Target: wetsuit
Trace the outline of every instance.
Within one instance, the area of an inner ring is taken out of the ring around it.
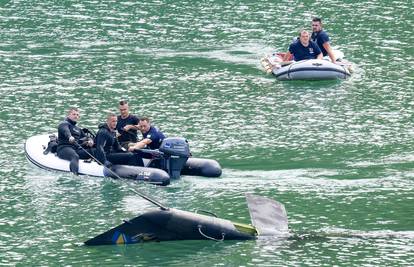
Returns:
[[[58,129],[58,137],[57,156],[62,159],[70,161],[70,171],[78,175],[79,169],[79,159],[87,159],[91,157],[83,150],[86,149],[90,154],[94,155],[94,150],[85,146],[81,148],[82,143],[86,141],[87,137],[80,127],[76,126],[76,122],[67,118],[59,124]],[[75,142],[73,144],[68,141],[71,136],[75,138]]]
[[[321,51],[318,45],[314,42],[313,41],[309,41],[309,43],[307,47],[303,46],[299,39],[298,41],[293,42],[289,47],[289,51],[292,55],[293,53],[294,59],[295,61],[299,61],[309,59],[316,59],[319,54],[321,53]]]
[[[139,166],[144,166],[143,162],[141,157],[136,154],[130,152],[126,152],[123,150],[115,136],[116,136],[116,132],[110,129],[106,123],[99,125],[99,129],[96,135],[96,157],[98,161],[109,167],[113,164],[121,164]]]
[[[329,42],[329,39],[330,41],[328,34],[324,31],[322,30],[318,32],[313,32],[311,36],[311,40],[317,43],[318,46],[323,54],[323,56],[327,56],[328,54],[324,47],[323,46],[324,43]]]
[[[118,135],[118,140],[122,147],[127,148],[129,143],[136,143],[137,141],[137,130],[135,129],[131,129],[128,131],[124,131],[124,127],[127,125],[138,125],[139,121],[139,119],[136,115],[129,114],[126,118],[122,118],[121,115],[117,116],[117,122],[116,129],[120,135],[119,137]]]

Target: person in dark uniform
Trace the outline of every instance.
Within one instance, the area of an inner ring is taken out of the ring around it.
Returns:
[[[78,108],[70,108],[67,115],[66,119],[59,124],[58,129],[58,135],[57,156],[62,159],[70,161],[70,171],[75,174],[79,174],[79,159],[87,159],[91,157],[87,153],[93,154],[94,150],[91,148],[94,144],[92,139],[86,136],[82,129],[76,126],[78,119],[79,121],[80,115]]]
[[[302,30],[299,35],[299,39],[294,41],[289,47],[289,51],[285,54],[283,61],[287,61],[290,59],[292,54],[295,61],[299,61],[309,59],[321,59],[324,57],[323,56],[320,49],[316,43],[312,41],[310,41],[310,36],[308,31],[304,30]]]
[[[119,143],[116,137],[116,133],[115,129],[117,124],[117,116],[113,113],[109,113],[107,116],[106,123],[99,125],[99,129],[96,135],[96,157],[100,163],[104,164],[106,167],[110,167],[114,164],[121,164],[139,166],[144,166],[143,162],[141,157],[136,154],[130,152],[126,152],[126,149],[122,148]]]
[[[138,141],[137,134],[138,129],[139,131],[139,118],[136,116],[129,113],[129,108],[127,100],[121,100],[119,103],[119,107],[120,115],[117,116],[117,122],[116,129],[118,133],[117,138],[119,142],[122,147],[127,148],[129,143],[134,143]]]
[[[317,43],[324,57],[328,55],[333,63],[335,63],[336,59],[329,42],[330,40],[328,35],[322,28],[322,23],[320,18],[316,17],[312,19],[312,31],[311,40]]]
[[[158,149],[160,146],[161,142],[165,139],[165,135],[160,131],[156,128],[152,126],[151,125],[150,119],[146,117],[142,117],[140,120],[139,124],[140,130],[143,136],[142,140],[136,143],[130,145],[128,150],[133,151],[137,149],[145,148],[154,149]]]

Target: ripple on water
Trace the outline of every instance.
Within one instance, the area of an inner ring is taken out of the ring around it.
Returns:
[[[213,1],[168,3],[162,1],[152,2],[117,1],[45,2],[15,1],[2,4],[0,58],[0,177],[0,248],[5,256],[0,258],[0,264],[55,265],[90,265],[94,264],[144,266],[182,265],[185,261],[198,265],[252,265],[256,266],[301,265],[410,265],[414,254],[412,249],[413,197],[412,147],[413,77],[412,52],[413,7],[402,1],[337,2],[329,1],[294,5],[286,1],[275,3],[244,3],[229,1],[224,5]],[[79,124],[96,130],[108,111],[116,110],[120,98],[127,98],[134,113],[152,117],[155,124],[170,136],[179,135],[188,138],[194,156],[217,159],[224,168],[222,178],[212,179],[187,176],[165,188],[143,184],[43,171],[27,163],[23,150],[23,141],[34,134],[54,132],[69,106],[80,106],[82,116]],[[303,237],[292,240],[264,240],[220,243],[195,241],[98,248],[75,246],[87,239],[153,207],[139,197],[131,188],[145,193],[172,207],[192,211],[204,208],[222,217],[246,223],[250,221],[244,194],[253,192],[285,203],[292,232]],[[355,73],[348,81],[283,83],[263,74],[259,63],[262,56],[275,50],[283,52],[300,28],[309,27],[309,20],[314,14],[322,17],[335,47],[340,48],[355,66]]]

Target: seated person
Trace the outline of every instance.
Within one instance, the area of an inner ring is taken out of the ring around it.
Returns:
[[[139,166],[144,166],[142,159],[139,155],[129,152],[122,148],[116,138],[116,133],[115,129],[117,122],[117,116],[110,112],[107,116],[106,123],[99,125],[99,129],[96,135],[96,157],[99,162],[104,164],[106,167],[110,167],[114,164],[121,164]]]
[[[311,40],[317,43],[324,57],[325,56],[329,55],[329,56],[332,62],[335,62],[336,60],[335,56],[330,45],[329,40],[330,40],[328,35],[322,28],[322,23],[320,18],[313,18],[312,21],[312,31]]]
[[[137,136],[137,132],[139,129],[139,118],[136,116],[129,113],[129,108],[127,100],[121,100],[119,103],[119,107],[120,115],[118,115],[116,129],[118,133],[117,138],[119,142],[122,147],[127,148],[129,143],[134,143],[138,141]]]
[[[78,175],[79,169],[79,159],[86,159],[90,158],[89,152],[92,156],[94,152],[92,148],[93,144],[94,144],[92,139],[87,137],[81,128],[76,125],[80,117],[80,111],[76,108],[70,108],[67,115],[66,119],[60,123],[58,127],[57,154],[58,158],[64,159],[70,161],[69,167],[71,172]]]
[[[142,117],[140,120],[139,124],[140,130],[143,136],[142,140],[136,143],[130,145],[128,150],[130,151],[134,151],[136,149],[146,148],[153,149],[158,149],[165,138],[165,135],[160,131],[151,125],[150,119],[146,117]]]
[[[297,61],[305,60],[310,59],[322,59],[323,57],[322,53],[320,49],[316,43],[312,41],[310,41],[310,37],[308,32],[306,30],[302,30],[299,35],[299,39],[295,41],[289,46],[289,50],[285,55],[283,59],[283,61],[288,61],[293,53],[294,60]]]

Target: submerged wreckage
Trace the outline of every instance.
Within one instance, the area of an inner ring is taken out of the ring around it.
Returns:
[[[154,241],[200,240],[213,240],[217,241],[230,240],[245,240],[254,239],[260,236],[273,236],[288,237],[288,221],[286,211],[283,204],[278,202],[264,197],[248,194],[246,198],[252,222],[252,225],[234,222],[226,219],[219,218],[213,214],[207,215],[179,210],[165,207],[157,202],[150,201],[160,207],[160,208],[145,213],[123,223],[85,242],[87,246],[122,244],[130,244]]]

